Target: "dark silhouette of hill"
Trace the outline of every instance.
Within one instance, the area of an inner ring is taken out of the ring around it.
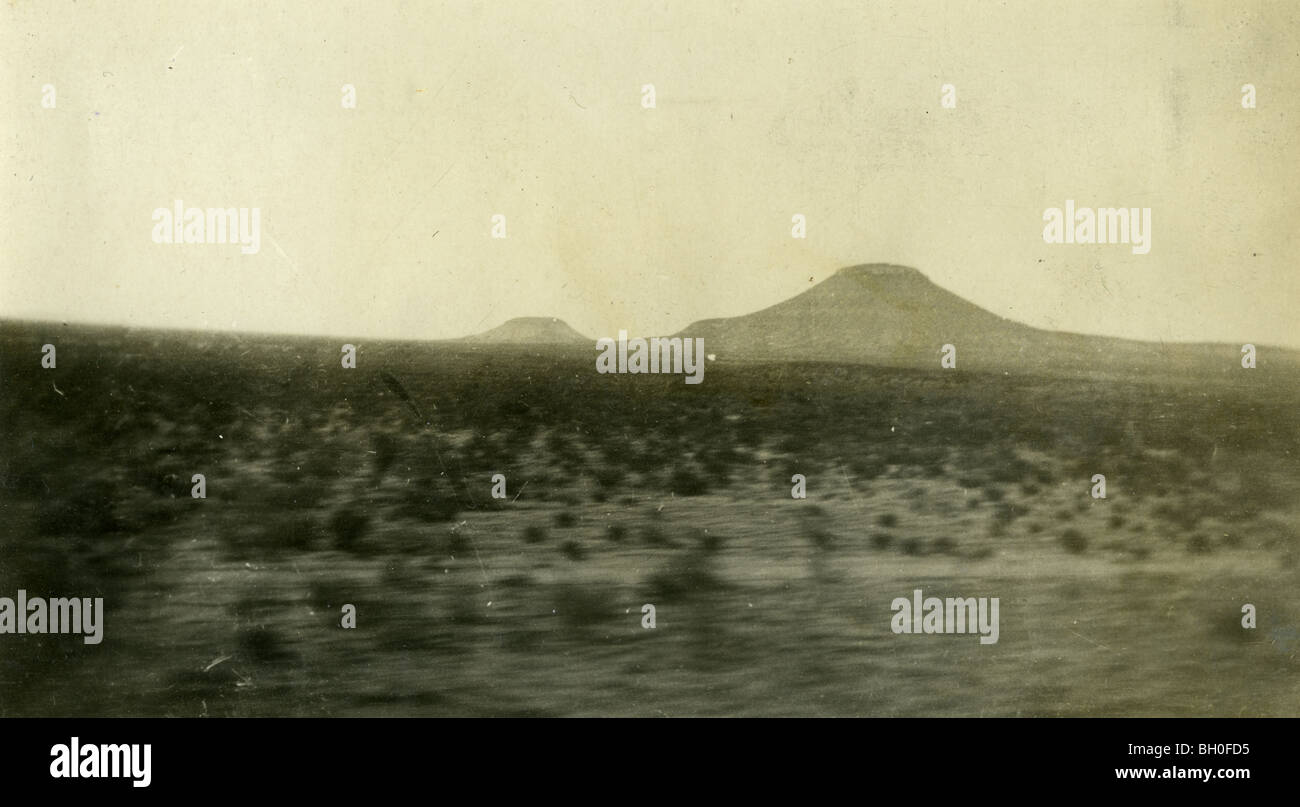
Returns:
[[[519,344],[535,345],[558,344],[594,344],[594,341],[583,335],[558,318],[544,317],[522,317],[509,320],[501,325],[487,331],[464,338],[460,341],[474,343]]]
[[[750,314],[698,321],[672,336],[704,338],[706,352],[720,361],[830,362],[926,369],[939,368],[942,346],[955,345],[958,370],[1132,378],[1184,376],[1190,380],[1233,373],[1233,383],[1254,383],[1256,373],[1243,373],[1241,343],[1163,343],[1057,331],[1033,327],[994,314],[937,285],[916,269],[888,264],[865,264],[842,268],[826,280],[789,299]],[[78,335],[138,345],[134,337],[149,337],[153,349],[184,344],[196,347],[251,340],[293,353],[309,349],[324,336],[195,331],[0,319],[0,336],[6,332]],[[519,317],[479,334],[426,344],[463,345],[473,350],[491,346],[572,350],[594,348],[596,342],[554,317]],[[1300,385],[1300,351],[1256,342],[1258,382]],[[368,349],[386,350],[412,340],[373,339]]]
[[[1167,344],[1045,330],[1000,317],[940,287],[915,269],[887,264],[868,264],[843,268],[823,282],[790,299],[751,314],[698,321],[673,336],[704,338],[706,351],[719,359],[857,362],[892,366],[939,367],[942,345],[951,344],[957,348],[957,368],[1033,372],[1099,372],[1166,369],[1175,372],[1212,372],[1240,370],[1241,344]],[[1290,350],[1256,345],[1261,370],[1268,361],[1300,368],[1300,354]]]

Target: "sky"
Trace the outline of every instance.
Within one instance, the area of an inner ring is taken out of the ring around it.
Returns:
[[[1300,194],[1300,5],[1283,2],[806,2],[404,2],[15,2],[0,7],[0,317],[360,337],[449,338],[486,330],[516,316],[555,316],[590,336],[676,332],[697,319],[745,314],[796,295],[845,265],[900,263],[999,315],[1040,327],[1152,340],[1249,342],[1298,346],[1296,261]],[[1127,244],[1045,244],[1043,212],[1069,199],[1080,207],[1151,207],[1151,252],[1136,256]],[[233,244],[155,244],[153,212],[179,199],[188,207],[259,208],[261,249],[246,256]],[[806,238],[791,237],[794,214],[806,216]],[[506,238],[491,238],[493,215],[505,216]],[[1255,109],[1242,108],[1243,84],[1255,86]],[[941,105],[942,85],[954,87],[956,106]],[[355,109],[342,105],[344,84],[355,88]],[[642,106],[646,84],[654,85],[655,108]]]

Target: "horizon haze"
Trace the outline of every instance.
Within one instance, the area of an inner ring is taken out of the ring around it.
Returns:
[[[736,316],[774,305],[864,259],[918,267],[936,284],[996,315],[1040,328],[1162,342],[1236,342],[1300,347],[1293,265],[1300,166],[1292,76],[1300,71],[1300,9],[1258,1],[1231,8],[1172,1],[1157,3],[1009,3],[969,15],[937,2],[808,7],[767,1],[736,8],[710,5],[456,4],[419,14],[401,6],[285,4],[282,16],[242,1],[211,8],[6,5],[0,43],[18,65],[0,80],[1,134],[11,145],[0,180],[0,224],[9,235],[0,249],[0,317],[154,327],[429,340],[459,338],[520,316],[555,316],[582,333],[673,333],[701,319]],[[154,244],[152,213],[178,200],[188,206],[260,209],[260,250],[248,255],[232,244]],[[1151,209],[1150,252],[1136,255],[1126,244],[1045,243],[1044,211],[1071,206]],[[506,238],[491,238],[496,215],[506,217]],[[805,217],[806,237],[792,237],[794,215]],[[655,108],[643,107],[645,85],[654,85]],[[1247,83],[1256,106],[1242,106]]]

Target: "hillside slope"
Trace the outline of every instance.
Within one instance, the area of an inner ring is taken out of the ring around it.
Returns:
[[[886,264],[868,264],[843,268],[826,280],[788,300],[748,315],[697,321],[674,336],[704,338],[707,351],[722,359],[837,361],[899,366],[938,367],[942,345],[953,344],[957,349],[958,368],[1033,372],[1074,371],[1096,372],[1146,370],[1219,372],[1240,369],[1240,344],[1166,344],[1044,330],[998,316],[934,284],[916,269]],[[1262,369],[1265,359],[1293,367],[1300,366],[1300,359],[1293,350],[1269,349],[1259,360]]]
[[[522,317],[509,320],[501,325],[482,333],[466,337],[461,341],[475,343],[517,344],[581,344],[594,342],[572,328],[560,319],[548,317]]]

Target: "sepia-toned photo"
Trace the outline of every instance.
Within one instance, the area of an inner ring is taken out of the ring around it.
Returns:
[[[0,33],[0,717],[1255,717],[1300,716],[1300,330],[1296,318],[1300,188],[1300,7],[1272,2],[599,2],[239,2],[6,3]],[[72,743],[52,756],[71,770],[82,752]]]

